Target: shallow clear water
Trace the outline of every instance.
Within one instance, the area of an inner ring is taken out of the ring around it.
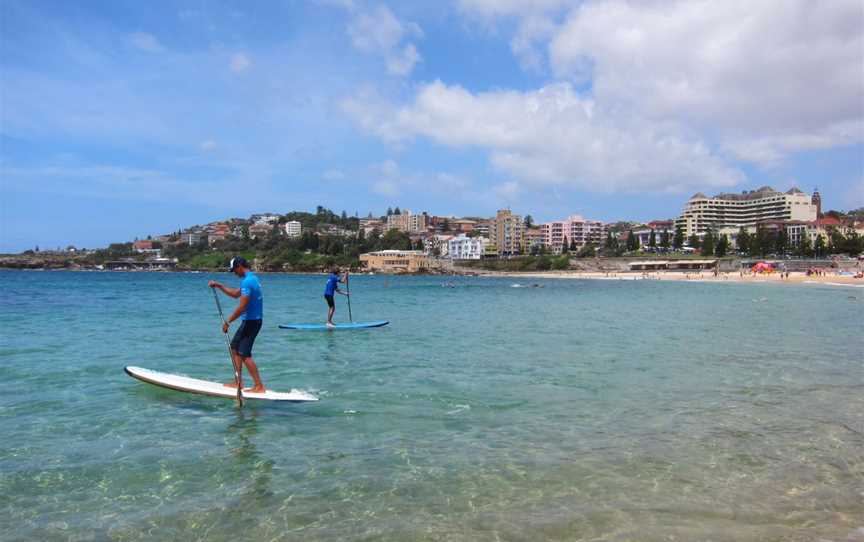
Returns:
[[[855,288],[619,281],[458,278],[446,289],[442,278],[355,276],[351,281],[354,320],[391,319],[390,327],[350,332],[297,332],[276,329],[278,323],[324,321],[323,276],[262,275],[266,321],[254,351],[266,384],[276,390],[303,388],[321,395],[318,404],[249,404],[239,411],[232,402],[164,390],[130,379],[122,370],[128,364],[209,379],[230,381],[231,372],[206,274],[3,272],[0,294],[4,318],[0,330],[0,538],[7,540],[236,540],[242,536],[250,540],[858,540],[864,538],[864,291]],[[542,284],[544,288],[512,288],[517,282]],[[336,320],[348,319],[343,296]]]

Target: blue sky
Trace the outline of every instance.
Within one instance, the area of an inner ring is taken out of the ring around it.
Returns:
[[[438,214],[490,215],[504,206],[542,221],[577,213],[602,221],[675,217],[692,192],[740,191],[768,184],[778,189],[819,187],[827,208],[849,209],[864,206],[864,8],[857,1],[668,1],[469,0],[410,2],[343,0],[248,2],[59,2],[6,0],[0,4],[0,196],[0,253],[61,246],[95,247],[228,217],[267,211],[311,210],[318,204],[352,214],[381,213],[390,205]]]

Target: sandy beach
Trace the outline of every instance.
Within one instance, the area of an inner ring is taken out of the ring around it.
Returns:
[[[551,278],[574,279],[617,280],[651,280],[750,283],[773,283],[782,284],[847,286],[864,288],[864,279],[848,275],[841,275],[830,272],[820,275],[808,275],[802,272],[790,272],[787,277],[777,273],[761,274],[730,272],[716,274],[712,271],[692,272],[667,271],[633,272],[595,272],[576,271],[520,272],[483,272],[483,276],[497,276],[517,278]]]

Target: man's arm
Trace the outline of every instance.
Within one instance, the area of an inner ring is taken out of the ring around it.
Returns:
[[[240,296],[240,300],[237,307],[232,314],[228,317],[227,322],[229,324],[240,317],[245,311],[249,302],[249,296]],[[239,296],[239,290],[238,293]]]
[[[207,283],[212,288],[217,288],[227,295],[235,299],[241,297],[241,290],[238,288],[231,288],[227,287],[216,281],[212,280]],[[248,304],[248,298],[247,301]]]

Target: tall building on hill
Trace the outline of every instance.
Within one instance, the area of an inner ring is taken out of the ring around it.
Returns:
[[[406,209],[399,214],[394,214],[387,217],[387,230],[395,229],[407,233],[419,233],[426,232],[428,215],[425,212],[420,214],[412,214],[410,210]]]
[[[811,200],[812,205],[816,206],[816,212],[817,218],[822,218],[821,203],[821,196],[818,191],[818,188],[814,188],[814,191]]]
[[[496,216],[489,228],[489,234],[491,243],[495,246],[499,256],[510,256],[519,254],[523,252],[524,242],[524,223],[520,215],[515,215],[508,209],[497,211]]]
[[[754,227],[757,223],[769,220],[789,220],[814,221],[817,217],[817,207],[807,195],[798,188],[793,188],[784,193],[778,192],[767,185],[756,190],[745,191],[740,194],[722,193],[710,198],[701,193],[697,193],[689,199],[682,214],[675,222],[676,228],[681,228],[686,236],[703,234],[709,230],[716,231],[726,227],[734,229]]]

